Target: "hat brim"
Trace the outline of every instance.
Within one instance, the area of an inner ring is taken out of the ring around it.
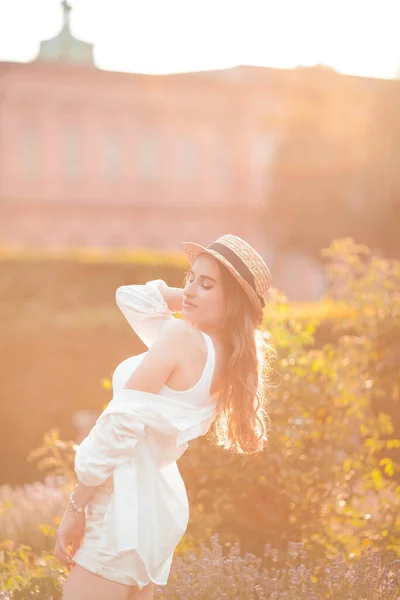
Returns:
[[[193,242],[182,242],[182,246],[189,259],[189,260],[192,265],[198,255],[205,253],[211,256],[217,260],[224,266],[225,266],[242,288],[247,295],[257,314],[259,322],[262,322],[264,314],[258,297],[256,293],[253,289],[230,263],[227,259],[216,252],[201,245]]]

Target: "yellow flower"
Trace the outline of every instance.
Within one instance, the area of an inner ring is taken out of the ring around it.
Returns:
[[[110,379],[108,378],[103,378],[100,380],[103,388],[108,390],[111,389],[112,389],[112,383]]]

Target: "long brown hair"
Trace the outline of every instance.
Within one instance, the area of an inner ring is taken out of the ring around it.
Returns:
[[[222,336],[226,357],[225,368],[222,378],[222,385],[216,395],[217,409],[212,425],[212,434],[215,444],[240,454],[250,454],[263,450],[268,440],[267,433],[270,427],[271,421],[266,409],[268,403],[267,392],[272,369],[271,361],[277,352],[267,343],[265,334],[259,328],[258,318],[246,294],[236,280],[223,265],[219,265],[226,299],[226,310]]]

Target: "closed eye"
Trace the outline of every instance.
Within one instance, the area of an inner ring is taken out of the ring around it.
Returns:
[[[212,289],[213,285],[209,284],[216,283],[215,280],[208,276],[204,275],[200,275],[199,279],[200,278],[203,289]],[[188,271],[186,272],[185,273],[185,285],[186,285],[193,282],[195,278],[193,271]]]

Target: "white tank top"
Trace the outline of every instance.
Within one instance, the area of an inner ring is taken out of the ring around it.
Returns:
[[[196,399],[200,405],[204,403],[204,399],[211,396],[210,389],[215,366],[215,349],[212,341],[209,335],[201,331],[207,345],[207,356],[206,363],[200,378],[194,386],[186,390],[175,390],[165,385],[162,388],[159,393],[168,397],[180,397],[187,395],[192,403],[196,403]],[[146,351],[140,354],[130,357],[122,361],[115,370],[112,377],[113,393],[123,388],[125,384],[129,379],[148,351]]]

